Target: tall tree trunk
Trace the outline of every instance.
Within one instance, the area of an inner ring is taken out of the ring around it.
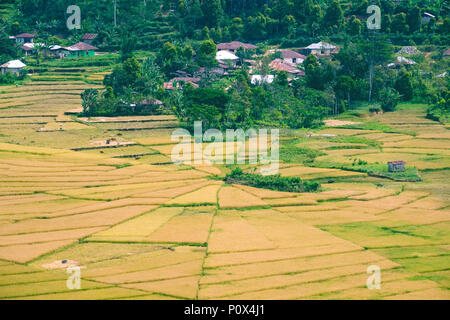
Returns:
[[[117,0],[114,0],[114,25],[116,28],[117,24]]]
[[[373,83],[373,74],[374,62],[372,57],[370,62],[369,79],[369,97],[368,101],[371,102],[372,95]]]

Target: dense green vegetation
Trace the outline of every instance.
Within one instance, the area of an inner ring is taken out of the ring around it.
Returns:
[[[263,188],[273,190],[289,192],[317,192],[320,188],[320,184],[316,182],[312,181],[304,181],[297,177],[282,177],[281,175],[277,175],[265,176],[257,174],[244,173],[241,168],[235,168],[230,174],[226,175],[224,181],[231,184],[239,184],[246,185],[254,187]]]
[[[117,0],[116,11],[114,1],[22,0],[6,0],[1,7],[8,13],[2,16],[0,31],[0,61],[21,57],[22,53],[7,37],[22,32],[33,32],[37,34],[35,41],[47,46],[51,44],[69,45],[79,41],[85,32],[99,34],[93,44],[103,51],[119,51],[120,55],[109,55],[84,59],[68,59],[60,63],[70,67],[96,65],[115,66],[112,74],[104,78],[105,89],[98,93],[96,98],[84,103],[86,113],[92,115],[144,114],[149,112],[132,106],[146,99],[162,100],[166,110],[174,112],[189,129],[194,121],[203,120],[205,129],[213,127],[220,129],[271,126],[294,128],[319,126],[323,117],[344,113],[363,100],[371,104],[372,112],[393,111],[400,100],[431,103],[433,107],[428,111],[429,118],[444,121],[448,114],[447,101],[449,82],[435,76],[449,69],[449,59],[442,56],[443,46],[449,43],[450,23],[448,8],[444,1],[410,0],[398,3],[388,0],[321,1],[305,0],[179,0],[129,1]],[[291,79],[283,72],[275,73],[268,64],[281,55],[274,48],[303,47],[320,40],[340,45],[339,53],[324,57],[308,56],[300,68],[306,75]],[[221,77],[210,70],[218,65],[215,57],[216,43],[236,40],[249,42],[259,45],[257,50],[237,50],[238,68]],[[392,62],[400,45],[422,45],[423,53],[405,55],[418,64],[387,68],[388,63]],[[198,88],[194,88],[188,83],[178,83],[183,90],[163,91],[162,84],[172,79],[178,70],[190,75],[201,74]],[[380,32],[372,33],[365,26],[366,8],[371,3],[381,6],[382,24]],[[74,4],[80,6],[82,14],[82,28],[69,31],[66,26],[67,7]],[[245,60],[253,60],[252,73],[277,76],[272,84],[252,85]],[[26,59],[28,67],[38,71],[55,63],[42,54]],[[421,19],[425,11],[436,16],[426,23]]]
[[[116,28],[114,25],[114,2],[110,0],[85,0],[81,1],[57,0],[5,0],[14,7],[9,18],[12,22],[7,31],[13,33],[22,32],[29,28],[38,30],[44,39],[56,34],[64,34],[75,40],[84,32],[99,32],[98,45],[104,48],[119,49],[121,44],[120,35],[134,33],[137,49],[155,49],[166,41],[186,39],[204,40],[206,35],[216,42],[235,40],[257,41],[266,40],[276,40],[290,46],[301,46],[320,36],[328,36],[341,39],[349,35],[355,37],[367,32],[360,17],[365,15],[369,0],[355,0],[351,1],[333,0],[318,1],[312,0],[155,0],[117,0]],[[396,4],[390,0],[377,0],[371,2],[380,5],[383,14],[382,31],[390,34],[399,42],[406,45],[411,40],[418,44],[425,42],[448,43],[450,20],[447,16],[448,10],[444,0],[409,0]],[[77,5],[81,8],[82,16],[81,30],[68,31],[66,27],[67,15],[66,10],[69,5]],[[426,11],[437,17],[425,25],[421,21],[421,14]]]

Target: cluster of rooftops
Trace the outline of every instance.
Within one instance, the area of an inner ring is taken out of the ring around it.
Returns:
[[[92,47],[92,42],[97,36],[97,34],[86,34],[82,37],[82,41],[75,44],[67,47],[63,47],[58,45],[51,45],[47,48],[51,51],[50,52],[61,57],[68,55],[71,53],[82,52],[94,52],[99,49],[93,46]],[[21,45],[21,49],[27,54],[34,51],[38,48],[44,48],[44,44],[34,42],[35,34],[29,33],[22,33],[15,36],[8,37],[12,40],[16,42],[16,45]]]
[[[275,59],[269,63],[270,68],[275,72],[283,71],[288,73],[289,77],[293,78],[306,75],[299,67],[310,53],[317,56],[329,56],[339,52],[339,47],[326,42],[321,41],[302,48],[291,50],[286,49],[276,50],[281,53],[279,58]],[[45,48],[43,44],[33,42],[36,34],[28,33],[23,33],[9,38],[17,43],[26,54],[39,48],[45,49],[51,54],[60,58],[68,56],[93,56],[98,48],[94,47],[92,43],[98,35],[94,33],[87,33],[81,38],[81,42],[75,44],[67,47],[63,47],[58,45],[51,45]],[[210,72],[218,74],[225,75],[230,68],[236,67],[237,63],[240,59],[237,55],[239,49],[248,50],[256,50],[259,48],[252,44],[235,41],[225,43],[221,43],[217,44],[217,48],[216,59],[218,63],[217,67],[211,69]],[[201,74],[205,72],[205,68],[202,68],[192,76],[182,71],[175,72],[173,79],[164,84],[164,88],[168,90],[176,89],[180,87],[179,82],[188,82],[198,88],[197,81],[199,83]],[[18,70],[25,68],[25,64],[18,60],[14,60],[1,65],[2,73],[4,73],[5,69]],[[398,56],[393,63],[388,64],[388,67],[398,67],[402,65],[408,66],[416,64],[413,60],[408,59],[402,56]],[[252,74],[252,83],[263,82],[269,83],[273,81],[274,75],[262,75]],[[404,47],[396,54],[398,55],[417,51],[416,47]],[[256,61],[247,59],[240,62],[249,65],[251,73],[256,65]],[[444,52],[444,56],[450,56],[450,49]]]

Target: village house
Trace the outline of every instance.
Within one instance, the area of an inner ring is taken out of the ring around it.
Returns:
[[[239,61],[239,57],[238,57],[234,54],[232,52],[225,50],[221,50],[223,51],[218,51],[216,54],[216,59],[219,63],[220,65],[229,66],[236,66],[237,61]]]
[[[301,64],[307,57],[303,55],[292,50],[281,50],[283,61],[287,63],[294,64]]]
[[[15,75],[18,76],[23,72],[24,68],[26,65],[19,60],[12,60],[0,66],[1,74],[4,75],[7,73],[10,73]]]
[[[251,75],[251,84],[256,85],[260,85],[264,83],[269,84],[270,84],[274,81],[275,77],[274,75],[264,75],[266,76],[258,75]]]
[[[95,56],[95,51],[99,49],[91,45],[87,44],[83,42],[80,42],[76,44],[69,47],[64,47],[63,50],[66,51],[63,55],[70,57],[78,57]]]
[[[229,51],[233,53],[235,53],[237,49],[241,48],[241,47],[245,50],[253,50],[258,48],[257,46],[250,44],[243,43],[238,41],[231,41],[233,42],[225,43],[219,43],[217,46],[217,50],[220,51],[224,50]]]
[[[328,56],[335,53],[338,53],[339,50],[337,46],[324,42],[320,41],[322,42],[314,43],[310,45],[303,50],[305,50],[307,54],[319,55],[323,55]]]
[[[435,19],[435,16],[427,12],[423,12],[422,15],[422,22],[424,23],[428,23],[433,19]]]
[[[38,48],[43,48],[46,46],[42,43],[39,43],[30,42],[26,43],[20,47],[25,53],[26,57],[27,56],[31,54],[35,54],[37,52]]]
[[[405,164],[407,164],[403,161],[390,161],[392,162],[388,162],[388,171],[391,172],[404,172],[405,170]]]
[[[387,65],[387,67],[392,68],[398,69],[399,68],[402,66],[409,67],[413,65],[416,65],[416,62],[414,61],[401,56],[398,56],[394,62]]]
[[[22,45],[26,43],[32,43],[35,36],[34,34],[28,33],[24,33],[14,36],[14,38],[16,42],[17,45]]]
[[[169,91],[171,91],[177,89],[182,89],[182,83],[190,83],[192,84],[194,88],[198,88],[200,86],[196,83],[201,80],[200,78],[188,77],[176,77],[163,84],[163,88]]]
[[[446,57],[450,56],[450,49],[447,49],[447,50],[443,52],[443,56]]]
[[[299,76],[305,76],[305,72],[297,68],[296,65],[284,62],[282,59],[274,59],[269,65],[274,71],[279,72],[283,71],[288,73],[289,77],[291,78],[295,78]]]
[[[81,39],[81,41],[89,45],[92,45],[94,40],[97,38],[98,34],[90,34],[86,33],[86,35],[85,33]]]

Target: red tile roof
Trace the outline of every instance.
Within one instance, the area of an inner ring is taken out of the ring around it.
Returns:
[[[285,59],[293,59],[291,58],[303,59],[303,60],[307,58],[307,57],[301,54],[291,50],[282,50],[282,57]]]
[[[301,70],[300,70],[295,66],[291,64],[287,63],[280,59],[275,59],[270,63],[270,67],[276,71],[278,72],[283,71],[293,74],[303,76],[306,74]]]
[[[242,47],[245,49],[257,49],[258,47],[251,44],[248,44],[237,41],[231,41],[233,42],[225,43],[221,43],[217,45],[217,49],[222,50],[236,50],[241,47]]]
[[[72,47],[68,47],[64,48],[67,49],[69,51],[86,51],[97,50],[99,49],[95,47],[90,45],[83,42],[80,42],[76,44],[71,46]]]
[[[159,100],[151,97],[150,97],[146,99],[145,99],[138,104],[145,105],[163,105],[162,101]]]
[[[200,78],[180,77],[176,77],[178,78],[174,78],[168,82],[165,82],[163,86],[165,88],[163,89],[172,90],[180,88],[180,83],[178,82],[182,81],[190,83],[195,87],[193,88],[197,88],[200,86],[199,85],[195,83],[201,80]],[[176,86],[174,88],[174,82],[176,82]]]
[[[17,38],[34,38],[35,36],[34,34],[28,33],[24,33],[20,34],[14,37]]]
[[[82,40],[91,40],[95,39],[98,35],[99,34],[92,34],[86,33],[82,38]]]
[[[449,49],[445,51],[444,51],[443,55],[445,56],[449,56],[450,54],[450,49]]]

